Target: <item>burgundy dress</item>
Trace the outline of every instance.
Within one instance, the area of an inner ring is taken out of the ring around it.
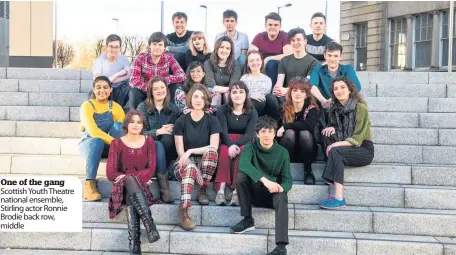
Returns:
[[[160,203],[160,201],[155,199],[151,193],[147,182],[150,181],[156,170],[156,159],[154,138],[146,136],[146,143],[140,148],[136,148],[134,149],[127,146],[118,138],[112,141],[109,150],[109,154],[107,162],[106,173],[108,179],[113,183],[112,190],[108,206],[109,206],[109,217],[113,218],[121,212],[124,202],[124,189],[126,178],[122,178],[119,182],[115,183],[115,179],[120,175],[132,176],[136,177],[137,181],[144,192],[147,198],[149,205]]]

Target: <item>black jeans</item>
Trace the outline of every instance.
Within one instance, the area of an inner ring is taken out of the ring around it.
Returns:
[[[268,94],[264,96],[266,100],[261,102],[256,100],[252,100],[252,102],[256,110],[257,110],[258,116],[268,115],[274,118],[280,115],[280,106],[278,101],[274,95],[272,94]]]
[[[304,163],[304,170],[311,170],[311,165],[315,160],[317,155],[318,147],[316,143],[315,139],[312,133],[306,130],[296,131],[288,128],[284,133],[279,142],[283,146],[288,150],[290,157],[290,162]]]
[[[163,143],[163,144],[165,148],[166,157],[168,162],[166,163],[168,164],[170,160],[173,160],[177,158],[177,154],[175,144],[174,136],[172,135],[161,135],[156,138],[156,140],[157,140]]]
[[[342,146],[338,147],[334,147],[330,150],[327,163],[325,169],[323,173],[322,178],[331,183],[338,182],[336,183],[344,184],[344,165],[359,167],[369,165],[372,161],[374,157],[374,146],[372,142],[368,140],[364,140],[360,147],[348,147]],[[323,143],[325,148],[331,144],[337,141],[336,135],[329,136],[331,137],[322,136]]]
[[[241,216],[252,216],[252,205],[265,208],[275,209],[275,239],[276,243],[282,242],[288,244],[288,198],[286,192],[276,193],[270,193],[266,187],[260,182],[256,183],[247,175],[241,171],[237,175],[237,183],[236,188],[241,208]]]

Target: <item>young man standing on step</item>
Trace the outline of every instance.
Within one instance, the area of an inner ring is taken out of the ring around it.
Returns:
[[[307,42],[306,51],[315,58],[321,63],[325,62],[324,54],[324,50],[326,45],[333,40],[325,34],[326,24],[326,18],[324,14],[318,12],[313,14],[311,18],[311,24],[310,26],[313,34],[307,35]]]
[[[174,54],[174,57],[184,71],[186,70],[187,66],[186,67],[185,54],[189,48],[189,41],[193,31],[187,30],[187,15],[182,12],[177,12],[172,15],[173,26],[176,32],[165,35],[168,40],[168,44],[167,51]]]
[[[288,151],[274,140],[277,129],[277,122],[270,117],[263,116],[258,119],[256,126],[257,139],[245,145],[244,150],[241,155],[239,166],[240,171],[237,176],[237,191],[241,208],[241,215],[245,218],[231,228],[231,233],[243,233],[255,229],[254,220],[252,217],[252,205],[259,207],[275,209],[275,235],[276,247],[269,255],[287,255],[286,245],[288,244],[288,199],[287,194],[290,190],[292,186],[292,179],[290,167],[290,161]]]
[[[284,57],[288,55],[292,54],[292,49],[287,38],[287,33],[281,30],[281,18],[279,14],[272,12],[265,17],[265,27],[266,31],[261,33],[257,34],[251,43],[249,49],[249,51],[255,50],[260,52],[264,58],[264,65],[266,73],[272,80],[272,84],[276,83],[279,61]]]
[[[238,62],[241,66],[241,69],[243,72],[246,59],[247,51],[249,47],[249,43],[248,36],[245,34],[236,30],[238,15],[234,10],[226,10],[223,14],[223,24],[226,30],[225,32],[220,33],[216,35],[215,40],[216,41],[223,36],[228,36],[233,40],[234,46],[234,51],[235,57]]]

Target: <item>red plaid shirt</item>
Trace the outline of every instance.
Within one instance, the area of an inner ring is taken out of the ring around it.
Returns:
[[[133,88],[137,88],[147,92],[147,83],[152,77],[156,76],[160,76],[165,78],[168,85],[170,84],[182,82],[186,80],[186,74],[175,59],[172,54],[168,53],[164,53],[157,64],[152,63],[152,57],[149,50],[139,54],[133,62],[131,69],[130,86]]]

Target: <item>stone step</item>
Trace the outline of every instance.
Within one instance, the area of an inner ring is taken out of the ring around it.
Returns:
[[[11,79],[0,79],[0,92],[34,92],[57,93],[85,93],[89,92],[92,88],[92,80],[43,80]]]
[[[84,75],[81,75],[81,70],[77,69],[64,69],[42,68],[7,68],[6,77],[2,77],[9,79],[34,80],[81,80],[81,76],[83,79],[87,79],[87,71],[84,71]]]
[[[434,254],[444,255],[444,249],[446,253],[455,251],[455,242],[449,238],[428,236],[416,236],[381,234],[309,231],[289,230],[289,237],[288,254],[294,255],[303,254],[328,255],[387,254],[399,255]],[[147,242],[142,231],[142,252],[146,252],[169,254],[265,254],[273,250],[275,246],[275,231],[271,229],[259,229],[243,234],[229,234],[229,227],[198,227],[192,231],[185,231],[176,226],[164,225],[157,225],[161,238],[158,242],[151,244]],[[16,249],[53,249],[58,251],[63,250],[78,250],[87,252],[82,254],[93,255],[88,251],[107,251],[102,254],[111,254],[110,252],[128,251],[128,237],[126,224],[103,223],[88,223],[83,226],[83,231],[79,233],[0,233],[4,237],[0,243],[0,247],[7,246]],[[57,254],[43,251],[44,254]],[[54,242],[56,237],[60,242]],[[62,252],[58,254],[71,254]],[[17,253],[5,253],[9,254],[19,254]],[[35,253],[23,253],[27,254],[37,254]]]
[[[53,138],[80,138],[82,134],[80,131],[81,124],[78,122],[58,122],[36,121],[0,121],[0,136],[7,137],[30,137]]]
[[[0,105],[7,106],[60,106],[79,107],[88,97],[88,93],[55,93],[33,92],[0,92]]]
[[[441,142],[450,146],[432,146],[410,145],[405,145],[375,144],[375,150],[374,163],[390,163],[413,164],[427,164],[452,165],[456,165],[456,146],[451,146],[455,143],[450,135],[456,133],[452,131],[448,131],[440,138]],[[79,155],[78,144],[80,138],[49,138],[27,137],[0,137],[0,153],[7,154],[35,154],[44,155]],[[401,141],[412,142],[410,138],[400,137]],[[387,133],[384,133],[383,139],[387,140]],[[422,141],[430,138],[418,138]],[[27,147],[23,147],[26,143]]]
[[[365,183],[408,184],[446,186],[456,186],[456,166],[452,165],[412,164],[407,165],[401,164],[390,164],[374,163],[364,167],[346,167],[345,178],[345,182]],[[85,175],[85,160],[80,156],[50,155],[20,155],[0,154],[0,173],[51,175]],[[292,163],[291,168],[294,180],[303,180],[303,169],[302,164],[298,164]],[[325,166],[324,162],[317,162],[312,165],[317,181],[322,181],[321,176]],[[98,175],[104,176],[106,168],[105,160],[102,160],[99,167]]]
[[[456,145],[456,141],[452,139],[453,135],[456,135],[456,129],[441,129],[407,128],[372,127],[371,130],[373,141],[376,144],[414,145],[442,145],[449,146]],[[0,136],[11,137],[12,143],[15,137],[20,137],[23,139],[22,137],[39,137],[44,139],[49,138],[80,138],[82,134],[80,131],[81,125],[77,122],[55,122],[33,121],[0,121]]]
[[[421,97],[426,98],[443,98],[447,97],[447,84],[442,83],[436,84],[412,84],[405,82],[401,84],[382,83],[384,84],[378,83],[376,85],[376,97],[412,97],[417,98]]]
[[[410,209],[404,208],[365,207],[349,206],[342,210],[325,210],[316,205],[289,204],[288,228],[292,230],[319,231],[330,231],[396,234],[450,236],[456,232],[456,226],[446,226],[456,221],[456,212],[452,210]],[[231,227],[242,219],[240,212],[240,207],[226,206],[217,206],[213,203],[207,206],[201,206],[195,201],[190,210],[190,216],[197,226],[218,227]],[[125,209],[114,219],[108,218],[108,201],[101,202],[83,202],[83,221],[93,223],[126,223]],[[179,200],[172,204],[158,204],[151,206],[152,214],[156,223],[169,225],[178,224],[178,214]],[[252,212],[256,227],[261,228],[274,228],[275,220],[275,214],[273,209],[259,208],[253,208]],[[423,223],[427,220],[431,221],[433,226]],[[381,225],[388,221],[388,227]],[[399,225],[397,231],[393,226]],[[420,222],[427,226],[421,227]],[[402,220],[409,218],[406,222]],[[408,226],[410,230],[406,231]]]

